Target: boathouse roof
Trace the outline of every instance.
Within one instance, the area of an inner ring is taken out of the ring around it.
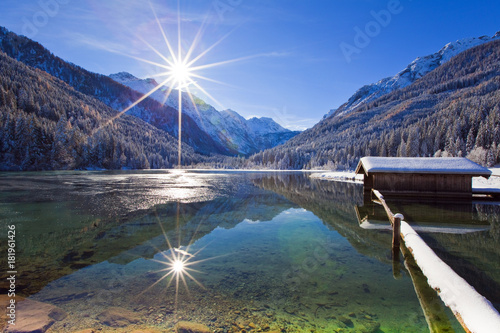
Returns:
[[[466,158],[455,157],[449,158],[425,157],[362,157],[356,169],[356,174],[363,173],[367,175],[377,173],[391,173],[395,174],[402,173],[407,174],[411,173],[418,174],[441,174],[460,175],[483,176],[488,178],[491,174],[490,170]]]

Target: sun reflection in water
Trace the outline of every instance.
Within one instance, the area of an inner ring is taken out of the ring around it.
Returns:
[[[201,272],[190,267],[204,260],[192,261],[199,252],[199,251],[195,254],[190,254],[189,252],[175,248],[170,248],[170,250],[161,253],[164,260],[153,260],[167,267],[163,268],[158,272],[165,272],[163,276],[156,282],[158,282],[168,277],[170,277],[167,287],[175,280],[176,288],[177,289],[180,281],[182,281],[187,291],[189,291],[186,281],[186,276],[204,289],[203,285],[192,276],[189,272],[196,272],[201,273]]]
[[[179,247],[173,247],[164,228],[163,224],[158,217],[158,223],[163,233],[168,250],[159,252],[159,257],[151,260],[159,264],[164,267],[154,273],[161,273],[161,277],[157,280],[140,294],[144,294],[164,280],[168,280],[165,289],[168,289],[172,284],[175,285],[175,311],[177,311],[180,284],[183,284],[186,291],[189,295],[190,291],[188,285],[189,279],[202,289],[206,289],[204,285],[193,276],[192,273],[204,274],[203,272],[194,268],[193,267],[203,262],[224,256],[224,255],[195,260],[200,252],[204,250],[207,245],[192,253],[190,251],[195,238],[198,231],[204,220],[199,223],[195,231],[191,237],[189,244],[185,247],[181,245],[181,227],[180,220],[182,215],[180,203],[178,201],[176,215],[176,238],[178,238]]]
[[[183,272],[184,270],[184,262],[180,261],[181,260],[176,260],[172,265],[172,270],[173,270],[175,274],[179,274]]]
[[[160,253],[162,258],[160,259],[151,259],[165,267],[157,271],[157,273],[162,273],[162,276],[148,288],[143,292],[145,292],[152,288],[163,280],[169,279],[165,288],[168,289],[173,283],[175,286],[175,310],[177,310],[179,295],[179,289],[182,282],[188,295],[190,291],[188,285],[188,281],[191,280],[203,289],[205,289],[204,285],[195,278],[191,273],[202,273],[202,272],[191,267],[207,260],[213,259],[216,257],[207,258],[199,260],[194,260],[199,253],[203,248],[193,254],[179,248],[172,248],[171,246],[169,250]],[[166,237],[167,242],[170,246],[170,243]]]

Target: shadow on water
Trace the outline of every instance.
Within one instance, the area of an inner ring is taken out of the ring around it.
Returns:
[[[441,229],[464,229],[470,231],[466,233],[429,232],[418,231],[422,238],[428,243],[438,256],[467,281],[480,293],[486,297],[500,310],[500,265],[498,265],[500,254],[500,205],[488,202],[428,202],[390,199],[388,204],[393,212],[401,212],[412,226]],[[391,244],[390,233],[375,233],[371,230],[360,229],[356,209],[360,218],[390,227],[387,216],[382,206],[374,203],[370,199],[363,196],[362,184],[316,180],[306,180],[297,175],[277,175],[272,177],[265,177],[257,181],[258,185],[281,194],[293,202],[311,211],[348,239],[351,244],[363,254],[373,256],[382,261],[387,260],[387,252]]]
[[[387,263],[391,262],[390,256],[391,232],[373,232],[359,228],[354,206],[363,204],[363,189],[361,184],[346,182],[334,182],[312,179],[302,174],[276,174],[268,175],[253,180],[254,184],[262,188],[276,192],[298,205],[312,212],[321,219],[324,223],[347,239],[358,252]]]
[[[400,212],[405,216],[405,220],[411,224],[437,255],[481,294],[493,303],[496,308],[500,311],[500,268],[498,261],[500,257],[499,235],[500,223],[499,219],[500,206],[493,202],[487,202],[461,201],[457,203],[443,200],[437,201],[407,200],[389,199],[388,204],[393,212]],[[382,207],[365,197],[362,205],[356,207],[360,221],[360,226],[368,222],[374,227],[379,226],[388,226],[387,215]]]

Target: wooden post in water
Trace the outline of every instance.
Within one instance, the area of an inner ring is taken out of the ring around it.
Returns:
[[[400,230],[401,222],[404,218],[403,214],[397,214],[393,215],[392,224],[393,231],[392,244],[392,253],[393,271],[393,275],[395,279],[400,279],[400,260],[399,262],[400,257],[399,252],[400,254]]]
[[[397,250],[399,254],[400,242],[400,230],[401,222],[404,218],[403,214],[398,213],[393,216],[393,238],[392,242],[393,250]]]

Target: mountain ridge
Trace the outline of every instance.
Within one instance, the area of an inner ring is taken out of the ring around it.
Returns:
[[[491,41],[500,39],[500,30],[493,37],[486,36],[466,38],[448,43],[435,53],[422,57],[418,57],[394,76],[384,78],[375,83],[366,85],[357,90],[346,102],[336,109],[332,109],[322,118],[327,118],[333,116],[340,116],[349,113],[362,104],[370,102],[397,89],[405,88],[410,85],[418,79],[450,60],[451,58],[468,49]]]

